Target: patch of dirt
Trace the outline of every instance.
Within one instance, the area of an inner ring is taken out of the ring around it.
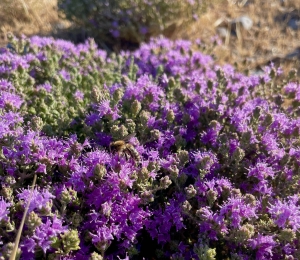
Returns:
[[[267,65],[271,62],[278,66],[282,66],[286,76],[291,68],[300,68],[300,0],[253,0],[233,1],[229,0],[221,4],[211,6],[207,13],[202,16],[197,23],[187,30],[181,32],[178,36],[187,39],[193,40],[199,37],[204,42],[209,46],[214,35],[218,35],[220,43],[209,50],[220,63],[225,63],[236,64],[239,69],[243,71],[247,70],[253,73],[258,73],[262,66]]]

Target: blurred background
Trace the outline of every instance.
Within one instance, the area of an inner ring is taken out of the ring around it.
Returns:
[[[169,38],[191,40],[202,51],[213,56],[219,64],[229,63],[236,66],[240,71],[252,74],[260,74],[263,66],[273,63],[283,68],[285,77],[292,68],[299,69],[300,59],[300,0],[294,0],[164,0],[43,0],[1,0],[0,7],[0,48],[8,44],[7,36],[10,32],[19,37],[35,35],[48,36],[65,39],[77,43],[85,41],[89,37],[94,37],[100,48],[109,52],[136,49],[142,42],[162,34]]]

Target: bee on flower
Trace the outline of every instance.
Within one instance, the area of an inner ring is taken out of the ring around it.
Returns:
[[[128,160],[131,158],[136,164],[140,163],[141,159],[140,155],[136,149],[135,149],[134,145],[129,142],[129,140],[135,135],[133,134],[126,136],[124,139],[111,142],[109,146],[110,152],[114,153],[118,153],[119,156],[123,156]]]

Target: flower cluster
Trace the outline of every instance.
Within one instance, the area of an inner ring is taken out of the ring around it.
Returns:
[[[297,98],[298,84],[291,78],[280,87],[274,87],[274,79],[282,72],[273,66],[266,67],[263,75],[245,75],[237,72],[229,65],[219,66],[208,56],[193,50],[190,42],[180,40],[175,42],[162,38],[152,40],[135,51],[110,55],[98,49],[92,40],[77,46],[65,41],[35,37],[28,39],[12,39],[12,48],[2,49],[0,55],[0,235],[1,239],[0,252],[2,259],[9,257],[27,203],[31,198],[17,254],[22,259],[254,259],[300,259],[299,235],[300,215],[299,183],[300,145],[299,109]],[[33,192],[28,188],[36,174],[37,180]]]

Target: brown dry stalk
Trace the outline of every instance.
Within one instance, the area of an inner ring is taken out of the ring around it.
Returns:
[[[34,176],[33,183],[32,183],[30,196],[27,204],[22,218],[14,244],[14,247],[11,255],[10,256],[9,260],[15,260],[16,258],[17,252],[19,245],[20,240],[23,228],[27,214],[31,201],[33,193],[34,188],[36,183],[37,175],[36,173]]]
[[[23,7],[24,11],[27,17],[28,16],[29,16],[28,6],[27,5],[24,1],[25,0],[20,0],[21,3]]]

